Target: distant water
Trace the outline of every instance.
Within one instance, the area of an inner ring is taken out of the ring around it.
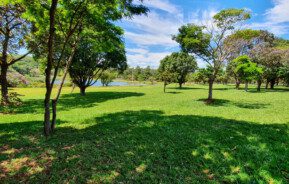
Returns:
[[[116,82],[112,82],[108,85],[111,86],[129,86],[129,83],[125,82],[124,82],[114,81]],[[97,81],[93,86],[102,86],[102,85],[101,81]]]
[[[139,85],[143,85],[141,84],[134,84],[126,82],[116,81],[112,82],[107,86],[128,86]],[[102,86],[102,84],[100,80],[96,82],[93,86]],[[56,85],[60,84],[60,81],[58,80],[56,81],[55,82]]]

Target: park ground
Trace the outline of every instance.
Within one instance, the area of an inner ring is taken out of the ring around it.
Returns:
[[[252,88],[248,93],[226,85],[216,85],[214,92],[215,102],[207,106],[203,101],[207,96],[207,86],[197,85],[187,86],[183,89],[178,89],[172,84],[164,95],[161,86],[123,87],[94,87],[88,88],[86,96],[80,96],[77,91],[70,93],[71,88],[65,88],[58,107],[58,115],[57,128],[55,134],[47,139],[42,135],[43,117],[43,100],[45,89],[41,88],[21,88],[13,90],[23,95],[24,105],[15,109],[9,114],[0,114],[0,183],[148,183],[289,183],[289,93],[288,89],[280,87],[274,90],[263,90],[259,92]]]

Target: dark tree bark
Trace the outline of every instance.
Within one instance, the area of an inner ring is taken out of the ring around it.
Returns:
[[[84,86],[80,87],[80,92],[81,96],[85,96],[86,94],[86,88],[87,87]]]
[[[180,82],[179,85],[180,90],[182,88],[182,84],[184,83]]]
[[[236,86],[235,84],[237,90],[241,89],[240,88],[240,83],[241,83],[237,78],[236,82]]]
[[[51,83],[51,74],[53,62],[53,49],[54,45],[55,29],[55,16],[58,0],[52,0],[52,1],[49,13],[50,21],[49,35],[48,44],[48,48],[47,65],[45,71],[45,77],[46,91],[44,103],[45,112],[44,115],[44,134],[45,136],[49,136],[51,132],[50,121],[50,99],[53,85]]]
[[[261,90],[262,80],[258,79],[257,82],[257,91],[260,92]]]
[[[274,88],[276,81],[277,80],[273,79],[271,80],[270,81],[270,89],[274,89]]]
[[[7,76],[8,66],[9,66],[7,62],[7,58],[8,46],[10,35],[9,37],[10,32],[8,27],[9,27],[7,23],[6,28],[6,32],[4,40],[2,45],[2,49],[1,66],[1,91],[2,103],[4,106],[9,104],[8,93],[8,85]]]
[[[7,105],[9,104],[8,91],[8,85],[7,76],[8,66],[6,65],[1,65],[1,73],[0,77],[1,83],[1,91],[2,101],[2,105],[6,106]]]

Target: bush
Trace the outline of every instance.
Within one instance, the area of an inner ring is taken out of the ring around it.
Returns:
[[[113,82],[113,81],[117,76],[117,74],[115,72],[111,71],[106,71],[102,73],[100,77],[101,82],[103,86],[108,86],[109,84],[109,83]]]

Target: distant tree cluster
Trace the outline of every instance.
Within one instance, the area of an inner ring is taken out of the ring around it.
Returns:
[[[157,70],[155,69],[153,69],[149,66],[145,67],[147,68],[142,68],[139,66],[135,67],[136,68],[131,67],[127,68],[120,76],[120,78],[124,78],[122,79],[130,81],[146,82],[150,82],[152,83],[157,80]]]
[[[183,52],[177,53],[176,52],[166,57],[162,60],[160,61],[160,65],[158,71],[158,78],[162,81],[164,82],[164,92],[167,85],[174,82],[178,83],[180,88],[182,88],[182,86],[188,79],[188,74],[193,73],[197,68],[197,62],[196,62],[194,57],[188,54]]]

